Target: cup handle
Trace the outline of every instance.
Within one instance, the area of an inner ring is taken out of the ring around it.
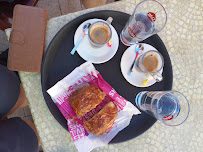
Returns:
[[[163,80],[163,78],[161,74],[153,74],[155,75],[149,74],[157,81],[155,82],[159,82]]]
[[[111,24],[113,20],[113,18],[111,17],[107,17],[109,18],[105,21],[110,24]]]
[[[146,86],[146,83],[151,79],[153,79],[157,82],[159,82],[163,80],[163,78],[161,74],[154,74],[154,75],[150,73],[146,73],[146,75],[147,79],[141,84],[144,86]]]

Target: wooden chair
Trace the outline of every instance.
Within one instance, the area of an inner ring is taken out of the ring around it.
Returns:
[[[13,11],[16,4],[19,4],[31,6],[35,6],[37,4],[38,0],[0,0],[0,30],[4,30],[3,31],[8,28],[11,28],[11,24],[8,19],[13,17]]]

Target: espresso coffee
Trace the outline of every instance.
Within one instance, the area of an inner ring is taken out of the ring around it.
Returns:
[[[93,41],[97,43],[104,43],[109,39],[110,35],[110,33],[107,27],[100,25],[96,25],[92,27],[90,31],[90,36]]]
[[[146,70],[150,71],[148,72],[153,72],[157,70],[159,64],[158,63],[158,59],[157,55],[149,53],[149,54],[146,55],[143,60],[143,64]]]

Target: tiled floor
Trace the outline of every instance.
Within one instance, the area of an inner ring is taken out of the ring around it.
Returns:
[[[21,117],[23,119],[27,119],[33,122],[33,121],[29,107],[28,105],[27,107],[20,109],[16,110],[13,114],[9,115],[8,118],[17,117]]]
[[[1,53],[1,52],[5,51],[9,46],[8,40],[7,40],[5,32],[4,32],[0,30],[0,55]]]

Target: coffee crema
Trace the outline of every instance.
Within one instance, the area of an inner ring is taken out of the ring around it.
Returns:
[[[109,39],[110,35],[110,33],[107,27],[100,25],[96,25],[92,27],[90,31],[90,36],[93,41],[97,43],[104,43]]]
[[[144,57],[143,62],[143,64],[146,70],[150,71],[148,72],[153,72],[157,70],[159,63],[158,64],[158,59],[157,55],[153,54],[148,54]]]

